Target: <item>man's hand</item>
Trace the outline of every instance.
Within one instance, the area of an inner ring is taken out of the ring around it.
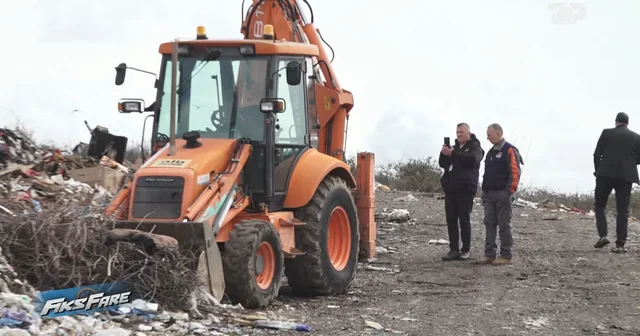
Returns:
[[[445,145],[443,145],[441,152],[443,155],[447,156],[451,156],[452,151],[453,153],[453,148],[449,146]]]

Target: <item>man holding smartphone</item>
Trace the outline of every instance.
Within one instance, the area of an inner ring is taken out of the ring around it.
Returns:
[[[473,200],[476,194],[478,185],[480,164],[484,155],[484,151],[475,135],[471,133],[469,125],[465,123],[458,123],[456,131],[456,139],[453,148],[448,137],[445,140],[439,156],[439,164],[444,170],[441,180],[442,187],[445,194],[445,209],[450,245],[450,251],[441,259],[445,261],[464,259],[469,259],[471,236],[470,214],[473,206]],[[462,241],[462,248],[460,248],[460,237]]]

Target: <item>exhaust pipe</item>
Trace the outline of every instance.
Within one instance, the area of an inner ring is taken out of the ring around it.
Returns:
[[[177,39],[173,41],[172,52],[172,71],[171,78],[172,82],[171,93],[171,109],[170,124],[169,155],[172,156],[176,154],[175,138],[176,118],[177,88],[177,72],[178,50],[178,41]]]

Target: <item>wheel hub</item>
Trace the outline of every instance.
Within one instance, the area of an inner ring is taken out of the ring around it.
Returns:
[[[351,251],[351,235],[349,219],[346,210],[342,207],[336,207],[333,210],[329,218],[329,224],[327,236],[327,245],[330,260],[334,268],[338,271],[342,271],[348,263]]]
[[[256,275],[260,275],[263,273],[264,269],[264,257],[261,255],[257,255],[256,258],[255,265],[255,269]]]
[[[275,273],[275,253],[269,242],[262,242],[259,246],[257,252],[255,256],[255,261],[256,283],[259,288],[263,290],[267,290],[271,285],[274,279]]]

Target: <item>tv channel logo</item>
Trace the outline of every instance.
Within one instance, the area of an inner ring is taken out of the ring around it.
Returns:
[[[552,24],[575,24],[586,16],[586,8],[585,4],[572,2],[572,3],[566,2],[568,3],[549,3],[548,8],[552,13]]]
[[[105,310],[111,307],[116,307],[133,301],[132,294],[128,287],[122,283],[108,283],[102,284],[41,292],[37,298],[36,311],[42,318],[53,318],[63,316],[82,314],[88,314]]]

